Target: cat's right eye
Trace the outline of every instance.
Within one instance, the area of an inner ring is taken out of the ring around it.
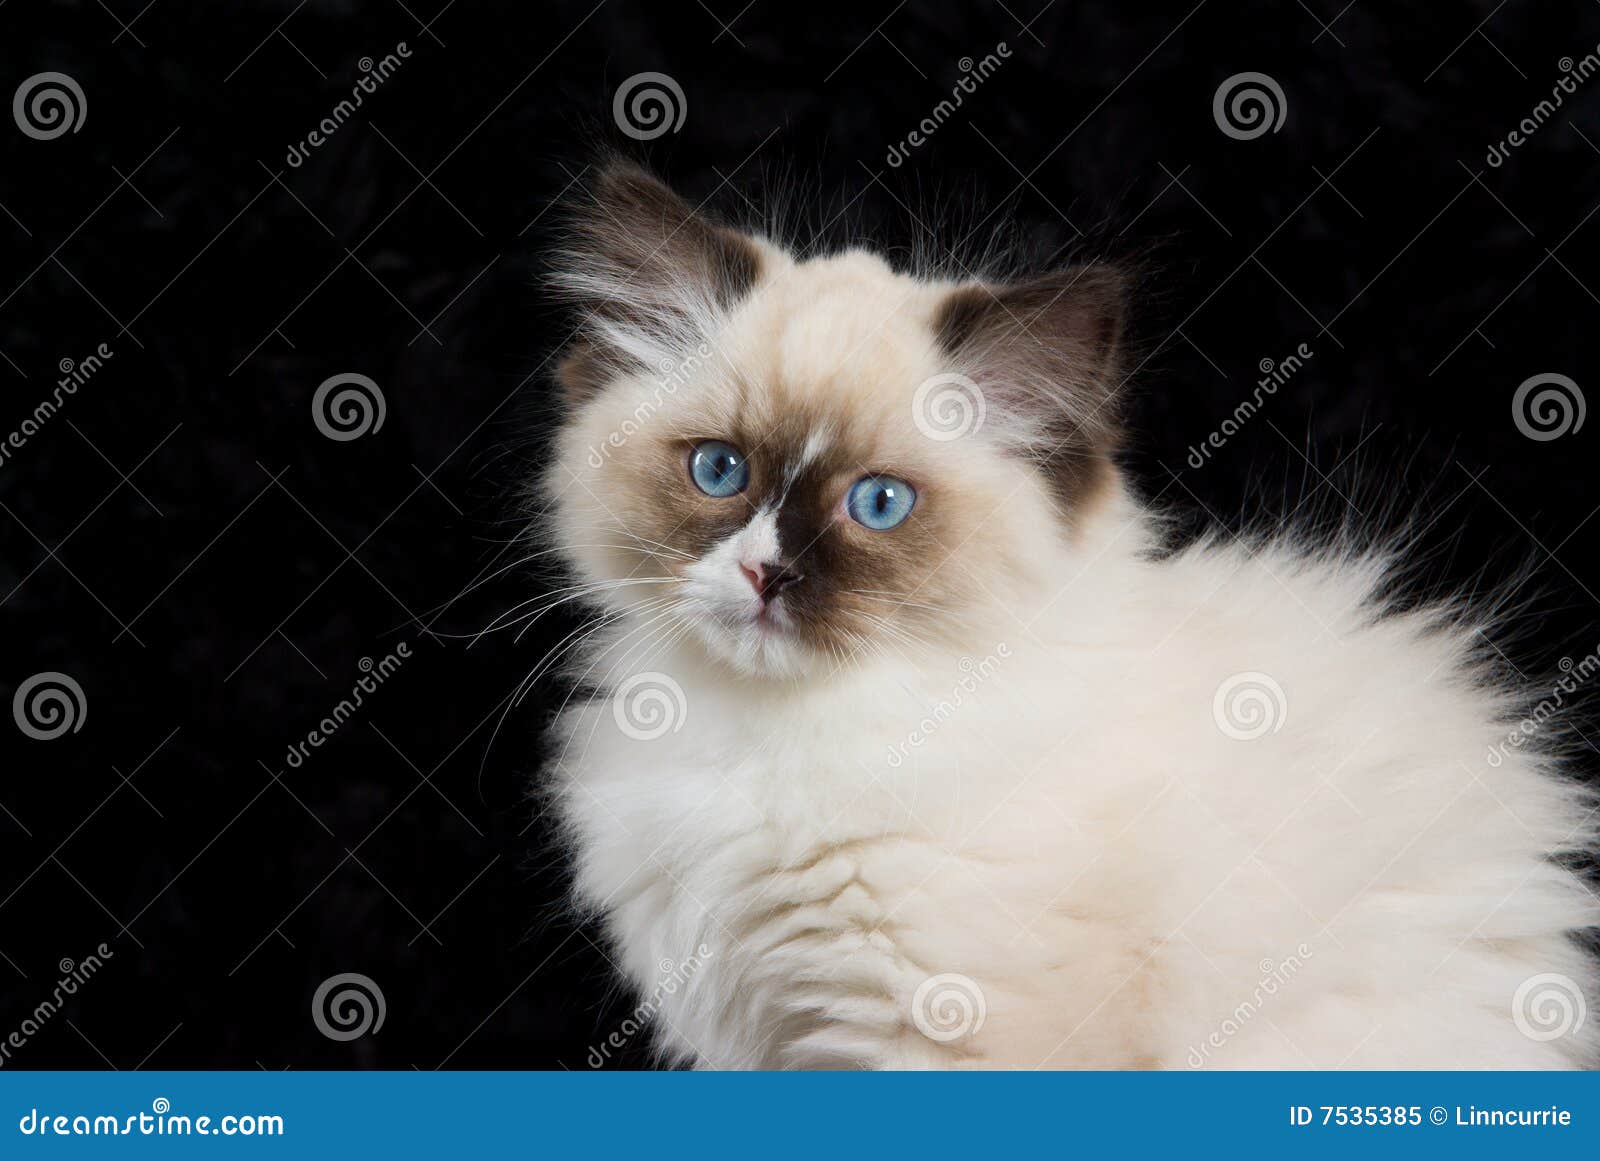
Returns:
[[[717,498],[731,497],[745,490],[749,481],[749,470],[743,454],[730,444],[716,440],[708,440],[698,444],[692,449],[689,462],[689,473],[696,486],[707,495]]]

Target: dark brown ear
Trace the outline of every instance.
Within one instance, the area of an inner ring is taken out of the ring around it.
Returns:
[[[754,287],[761,274],[761,251],[753,239],[700,213],[647,171],[629,162],[613,161],[602,166],[588,196],[573,212],[571,236],[555,279],[584,315],[583,338],[574,345],[557,376],[571,396],[581,398],[619,371],[668,366],[691,351],[714,330],[721,315]]]
[[[1107,470],[1119,437],[1116,398],[1120,385],[1127,277],[1114,267],[1094,262],[1008,284],[975,283],[952,290],[933,321],[939,342],[956,366],[975,381],[1002,433],[1050,472],[1061,496],[1076,502]]]

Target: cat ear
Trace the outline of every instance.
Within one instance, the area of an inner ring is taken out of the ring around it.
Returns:
[[[754,287],[761,274],[762,250],[755,240],[700,213],[645,169],[626,161],[612,161],[602,166],[589,196],[572,214],[570,234],[555,281],[583,313],[583,333],[556,374],[572,398],[584,398],[620,371],[669,366],[715,333],[725,312]]]
[[[1128,278],[1119,270],[1103,263],[1089,263],[1009,284],[973,283],[956,288],[943,301],[933,321],[938,341],[957,369],[971,379],[981,392],[987,419],[1002,436],[1040,462],[1067,491],[1074,492],[1105,468],[1119,436],[1115,400],[1119,388]]]

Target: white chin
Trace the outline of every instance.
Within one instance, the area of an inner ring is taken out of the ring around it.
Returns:
[[[814,654],[798,638],[792,626],[782,614],[767,622],[748,615],[717,616],[703,613],[694,620],[696,632],[711,655],[743,673],[779,677],[795,677],[807,673],[814,664]]]

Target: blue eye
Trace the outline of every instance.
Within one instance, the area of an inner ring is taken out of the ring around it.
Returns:
[[[896,478],[885,476],[864,477],[852,486],[846,500],[846,509],[852,518],[867,528],[879,531],[888,530],[902,523],[910,513],[915,503],[916,493],[910,485]]]
[[[745,490],[749,481],[749,470],[743,454],[727,442],[709,440],[700,443],[693,448],[689,464],[690,475],[697,487],[708,495],[718,498],[730,497]]]

